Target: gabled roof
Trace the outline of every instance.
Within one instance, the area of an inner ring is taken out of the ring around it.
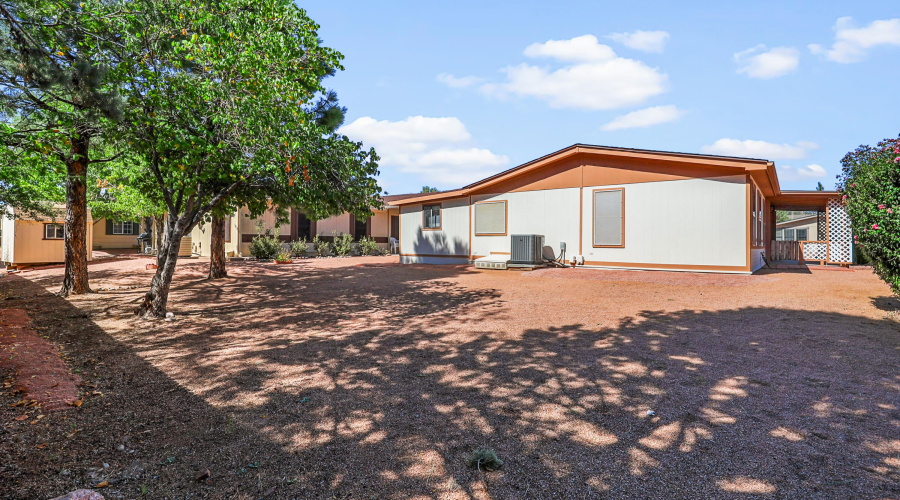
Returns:
[[[580,154],[668,161],[691,164],[732,168],[736,171],[752,175],[767,197],[781,193],[773,162],[761,159],[650,150],[581,144],[579,143],[499,173],[455,190],[409,196],[393,203],[397,205],[402,205],[465,196],[475,191],[526,173],[572,156]]]

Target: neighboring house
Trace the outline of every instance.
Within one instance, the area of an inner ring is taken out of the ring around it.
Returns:
[[[819,241],[818,228],[818,215],[812,215],[782,222],[776,223],[776,241]],[[823,234],[823,240],[825,239]]]
[[[22,266],[44,264],[64,263],[64,231],[63,227],[66,209],[64,204],[59,204],[52,207],[55,215],[51,217],[43,217],[15,219],[16,214],[14,207],[8,206],[0,224],[0,260],[8,266]],[[92,260],[91,253],[93,233],[90,229],[93,221],[89,209],[87,215],[86,245],[88,252],[88,260]]]
[[[416,194],[383,196],[384,207],[373,211],[373,215],[362,221],[347,213],[321,220],[310,219],[304,212],[292,209],[290,213],[290,221],[278,227],[279,237],[285,243],[304,238],[309,244],[317,234],[322,240],[331,241],[335,232],[352,235],[356,241],[364,236],[374,239],[382,249],[387,249],[391,237],[399,240],[399,231],[400,219],[399,208],[392,203],[407,197],[420,196]],[[225,251],[228,256],[249,256],[249,244],[258,234],[257,223],[261,221],[263,230],[272,230],[276,227],[274,211],[270,211],[257,218],[250,218],[247,208],[241,208],[226,220],[226,238]],[[202,256],[209,256],[211,233],[209,223],[196,226],[190,235],[192,253]],[[311,244],[308,249],[312,251]]]
[[[139,221],[126,221],[116,222],[102,217],[93,223],[93,249],[123,249],[140,248],[136,238],[143,232]]]
[[[738,273],[750,273],[763,266],[775,232],[775,210],[829,210],[833,226],[831,242],[824,248],[829,262],[842,263],[852,261],[849,223],[837,192],[783,191],[779,186],[774,163],[764,160],[608,147],[577,144],[453,191],[411,196],[392,202],[400,207],[400,260],[404,263],[464,264],[484,256],[510,254],[510,234],[543,234],[545,244],[559,255],[561,243],[566,245],[568,258],[578,256],[586,266],[617,268]]]

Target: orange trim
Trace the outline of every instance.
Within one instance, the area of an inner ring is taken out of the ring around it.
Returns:
[[[504,204],[505,217],[504,222],[504,233],[479,233],[473,231],[477,231],[476,227],[475,220],[473,220],[473,225],[472,229],[475,236],[506,236],[508,233],[508,204],[507,200],[492,200],[486,201],[477,202],[473,205],[485,204],[500,203]],[[477,220],[477,209],[475,213],[475,217]],[[470,211],[472,205],[470,203]]]
[[[581,255],[583,254],[582,248],[583,244],[583,198],[584,176],[584,167],[582,166],[580,167],[581,175],[581,184],[579,188],[579,249],[578,254]]]
[[[624,188],[608,188],[606,189],[596,189],[592,190],[592,244],[593,248],[625,248],[625,199]],[[596,211],[595,204],[596,200],[595,195],[596,192],[602,192],[605,191],[621,191],[621,239],[622,243],[619,245],[599,245],[595,244],[596,239],[594,234],[595,224],[595,217]]]
[[[657,270],[676,270],[699,271],[725,271],[750,272],[750,266],[724,266],[698,265],[658,264],[621,262],[585,261],[585,265],[611,267],[620,267],[637,269],[641,268]]]
[[[749,173],[746,177],[746,212],[745,216],[746,226],[746,238],[747,236],[746,245],[747,249],[746,254],[746,264],[747,268],[752,268],[752,228],[751,224],[752,216],[752,209],[751,205],[752,197],[752,181]]]
[[[401,253],[398,255],[405,257],[427,257],[450,258],[469,258],[469,255],[458,255],[436,254],[405,254]]]
[[[422,209],[422,231],[438,231],[442,230],[443,214],[442,203],[434,203],[427,205],[423,204]],[[436,228],[426,228],[425,219],[425,207],[432,207],[437,205],[439,208],[439,213],[440,225]]]
[[[468,237],[468,251],[471,255],[472,247],[472,233],[474,232],[474,228],[472,212],[472,205],[471,194],[468,198],[468,208],[469,212],[468,231],[467,229]]]
[[[510,252],[492,252],[494,251],[490,252],[491,255],[510,255]]]

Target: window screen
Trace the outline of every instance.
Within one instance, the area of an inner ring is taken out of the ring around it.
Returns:
[[[507,201],[496,201],[492,202],[475,203],[475,234],[478,235],[503,235],[507,233],[506,228],[507,222],[506,218],[507,212]]]
[[[424,219],[423,224],[425,229],[441,229],[441,205],[423,205]]]
[[[784,241],[783,229],[780,229],[776,231],[776,241]]]
[[[796,229],[796,237],[797,241],[807,241],[808,237],[808,230],[807,228],[804,228],[800,229]]]
[[[789,241],[796,241],[795,236],[794,229],[785,229],[784,232],[784,240]]]
[[[624,246],[624,190],[619,188],[614,190],[603,190],[594,192],[593,207],[593,246]]]

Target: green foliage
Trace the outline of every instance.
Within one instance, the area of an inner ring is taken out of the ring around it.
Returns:
[[[322,257],[328,256],[331,250],[330,245],[328,242],[320,238],[317,234],[312,241],[317,256]]]
[[[269,231],[256,235],[251,241],[249,245],[249,250],[251,255],[259,259],[273,259],[279,254],[284,251],[283,245],[278,237]]]
[[[353,237],[349,234],[341,233],[333,230],[333,239],[332,246],[335,254],[339,256],[346,256],[350,254],[352,250]]]
[[[420,192],[423,193],[432,193],[439,192],[439,188],[429,186],[425,185],[427,186],[423,186]]]
[[[285,250],[281,250],[281,251],[277,253],[274,257],[275,260],[279,262],[287,262],[291,261],[291,253]]]
[[[825,190],[824,185],[820,182],[818,182],[816,187],[815,190],[821,192]]]
[[[302,237],[290,243],[290,251],[291,255],[299,257],[305,257],[307,250],[307,242],[305,237]]]
[[[487,449],[477,449],[467,458],[467,464],[470,468],[474,468],[480,471],[481,470],[491,471],[499,469],[505,463],[500,459],[499,459],[493,450]]]
[[[839,177],[838,189],[842,194],[843,200],[851,219],[855,242],[862,248],[872,264],[875,271],[891,288],[895,294],[900,295],[900,139],[886,139],[874,147],[862,146],[847,154],[842,160],[842,172]]]
[[[368,255],[376,255],[380,254],[380,250],[377,243],[373,238],[364,237],[359,240],[358,245],[358,249],[360,254],[365,256]]]

